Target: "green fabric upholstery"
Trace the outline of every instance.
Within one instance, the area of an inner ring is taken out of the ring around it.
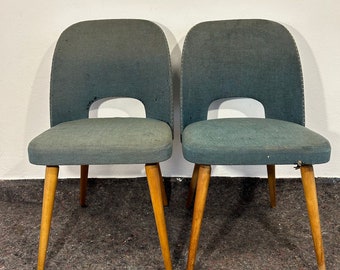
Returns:
[[[88,21],[78,23],[65,30],[60,37],[56,46],[52,65],[50,98],[51,126],[62,122],[86,118],[88,117],[88,110],[93,102],[100,99],[110,97],[128,97],[135,98],[141,101],[145,107],[146,117],[160,120],[166,122],[172,127],[173,123],[172,116],[172,97],[170,59],[168,46],[164,33],[155,23],[142,20],[124,19],[122,20],[110,20]]]
[[[32,163],[44,165],[50,165],[108,164],[129,164],[152,163],[160,162],[166,160],[171,156],[172,148],[172,137],[170,127],[164,122],[152,119],[136,118],[102,118],[100,119],[84,119],[65,122],[57,125],[48,130],[37,137],[30,143],[29,150]]]
[[[324,138],[304,127],[304,98],[301,65],[297,49],[294,40],[286,28],[275,22],[265,20],[251,19],[249,20],[232,20],[203,22],[193,27],[189,32],[185,40],[182,59],[181,112],[181,129],[183,154],[188,161],[200,164],[255,164],[293,164],[299,162],[306,164],[323,163],[329,161],[331,149],[329,142]],[[266,119],[231,119],[207,120],[208,107],[215,100],[234,97],[246,97],[255,99],[263,104],[265,111]]]
[[[300,125],[290,122],[272,119],[250,118],[231,118],[229,119],[217,119],[205,121],[200,121],[187,126],[183,133],[183,147],[184,157],[189,161],[200,164],[239,165],[245,164],[249,165],[256,164],[307,164],[323,163],[329,161],[330,151],[329,142],[324,138],[318,134]]]
[[[51,74],[50,99],[51,128],[31,141],[28,147],[29,159],[31,163],[42,165],[112,164],[151,163],[164,161],[171,156],[172,148],[173,111],[170,57],[167,42],[163,31],[155,24],[145,20],[122,19],[118,20],[108,20],[86,21],[72,25],[62,33],[57,43],[54,54]],[[108,97],[129,97],[138,99],[143,103],[146,113],[146,119],[136,118],[88,119],[89,108],[94,101]]]
[[[301,67],[296,46],[289,32],[281,25],[270,21],[253,19],[255,20],[235,20],[204,22],[195,26],[189,31],[184,44],[182,63],[182,90],[181,94],[182,104],[182,131],[188,124],[206,119],[208,107],[214,101],[222,98],[245,97],[252,98],[262,103],[265,109],[266,117],[304,124],[304,103]]]

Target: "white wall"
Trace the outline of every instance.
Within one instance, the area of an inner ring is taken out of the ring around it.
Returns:
[[[330,163],[315,166],[316,176],[340,177],[339,165],[340,161],[340,49],[340,2],[333,0],[289,0],[275,1],[267,0],[221,1],[208,0],[185,1],[129,0],[112,1],[106,0],[60,0],[56,1],[36,0],[27,1],[21,0],[2,0],[0,11],[0,31],[1,35],[0,50],[0,87],[2,96],[0,110],[0,179],[43,178],[44,167],[29,164],[27,156],[27,144],[37,134],[49,127],[48,108],[49,75],[52,55],[57,38],[64,29],[75,22],[92,19],[115,18],[139,18],[152,20],[161,26],[166,33],[170,47],[173,66],[175,70],[174,81],[177,101],[175,105],[176,133],[175,149],[172,159],[161,165],[165,176],[190,176],[192,166],[182,159],[178,138],[178,80],[180,56],[184,38],[188,30],[196,23],[207,20],[246,18],[263,18],[277,21],[287,26],[295,38],[301,54],[305,81],[306,115],[306,126],[320,133],[329,139],[332,145],[332,154]],[[91,172],[91,176],[139,176],[144,174],[142,166],[108,166],[95,168]],[[213,172],[217,175],[243,176],[265,176],[264,167],[238,167],[216,167]],[[293,170],[293,166],[284,166],[278,172],[279,177],[298,176],[298,172]],[[74,167],[63,167],[60,177],[75,177],[79,170]]]

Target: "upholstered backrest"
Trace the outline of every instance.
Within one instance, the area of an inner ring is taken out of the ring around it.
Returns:
[[[158,26],[151,22],[143,20],[122,19],[118,20],[108,20],[86,21],[72,25],[61,34],[56,46],[52,64],[50,99],[51,126],[67,121],[87,118],[89,109],[93,102],[100,99],[110,97],[126,97],[135,98],[141,101],[145,107],[147,117],[164,121],[173,127],[172,110],[172,93],[170,59],[168,45],[164,33]]]
[[[302,75],[299,55],[294,40],[286,28],[279,24],[271,21],[254,19],[249,20],[232,20],[203,22],[193,27],[189,32],[185,40],[182,57],[181,94],[181,131],[190,123],[202,120],[206,120],[208,108],[212,101],[223,98],[244,97],[252,98],[262,103],[265,109],[266,117],[294,122],[304,125],[304,99]]]

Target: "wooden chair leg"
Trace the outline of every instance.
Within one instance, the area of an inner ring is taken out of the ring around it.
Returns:
[[[161,190],[162,196],[163,206],[168,206],[168,199],[166,193],[165,186],[163,180],[163,178],[161,174],[161,171],[159,163],[157,163],[159,173],[159,177],[161,186]]]
[[[316,256],[317,260],[318,268],[320,270],[326,270],[325,262],[323,245],[322,238],[318,205],[317,195],[316,188],[315,179],[312,165],[302,165],[301,168],[301,172],[302,180],[306,202],[309,218]]]
[[[80,174],[80,206],[82,207],[86,207],[86,201],[87,189],[88,175],[89,165],[81,165]]]
[[[162,195],[162,180],[160,168],[158,163],[156,164],[146,164],[145,166],[146,172],[150,193],[154,214],[161,248],[164,261],[165,269],[167,270],[171,270],[172,266],[169,246],[164,211]]]
[[[198,174],[199,166],[198,164],[195,164],[192,176],[190,183],[187,199],[186,203],[186,207],[189,208],[190,208],[191,205],[195,194],[197,183]]]
[[[199,165],[198,174],[196,194],[194,208],[192,226],[191,232],[189,249],[187,266],[186,270],[193,270],[194,268],[197,250],[199,241],[200,231],[201,226],[204,213],[209,184],[210,181],[211,167],[210,165]]]
[[[38,263],[37,270],[43,270],[45,263],[49,237],[52,217],[54,202],[56,189],[58,178],[59,167],[51,167],[47,166],[46,168],[44,188],[43,202],[42,209],[41,225],[40,232],[39,248],[38,257]]]
[[[270,201],[270,205],[272,208],[276,207],[276,182],[275,169],[275,165],[267,165],[268,182],[269,186]]]

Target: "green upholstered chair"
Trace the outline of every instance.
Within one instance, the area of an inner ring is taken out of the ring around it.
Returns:
[[[285,27],[272,21],[253,19],[249,20],[232,20],[204,22],[192,27],[185,40],[182,58],[181,113],[181,125],[182,147],[185,159],[195,164],[187,202],[189,206],[195,193],[194,211],[187,268],[193,270],[211,171],[211,165],[266,165],[268,170],[269,188],[272,208],[275,206],[275,165],[284,164],[295,164],[300,168],[319,270],[324,269],[325,265],[314,175],[312,165],[327,162],[330,157],[330,144],[325,138],[304,127],[304,97],[301,67],[297,49],[292,37]],[[217,99],[247,97],[261,102],[265,110],[265,118],[243,118],[207,119],[207,112],[210,104]]]
[[[165,35],[156,24],[143,20],[123,19],[121,20],[102,20],[81,22],[71,26],[62,33],[57,43],[53,59],[50,88],[50,110],[51,128],[33,139],[28,146],[29,159],[31,163],[46,166],[46,170],[38,262],[38,269],[44,268],[58,173],[60,165],[81,165],[81,174],[80,197],[81,205],[85,205],[86,186],[89,165],[98,164],[145,164],[146,173],[165,266],[166,269],[172,269],[163,205],[167,203],[159,163],[170,158],[172,152],[173,124],[172,89],[169,50]],[[89,108],[93,102],[108,97],[126,97],[138,99],[144,104],[147,118],[88,118]]]

